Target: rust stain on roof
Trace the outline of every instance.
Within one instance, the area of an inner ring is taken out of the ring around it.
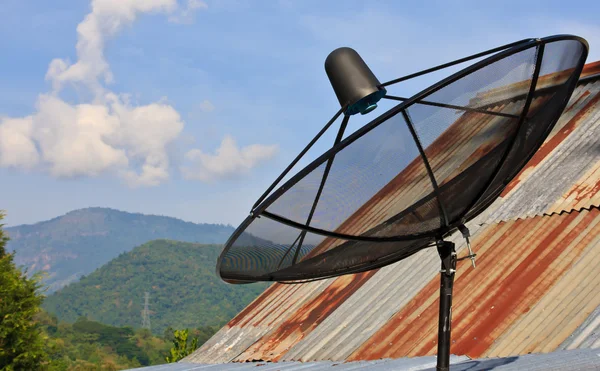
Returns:
[[[589,223],[570,244],[566,251],[576,252],[585,245],[583,252],[575,260],[570,260],[570,256],[563,254],[562,258],[568,259],[566,264],[559,259],[551,264],[551,269],[567,265],[568,269],[559,281],[546,291],[543,298],[524,314],[515,320],[507,330],[497,336],[493,346],[485,353],[486,357],[502,355],[547,352],[556,350],[563,342],[572,337],[578,327],[582,325],[600,304],[600,297],[597,293],[597,288],[600,283],[600,275],[596,274],[600,267],[599,228],[600,218],[596,217],[590,221],[587,217],[578,226]],[[598,210],[595,209],[589,212],[585,211],[579,215],[593,214],[598,215]]]
[[[577,184],[570,190],[566,194],[565,198],[569,199],[572,196],[574,196],[573,201],[577,203],[585,199],[591,198],[597,195],[600,190],[600,178],[596,182],[590,185],[586,184]]]
[[[586,241],[572,245],[572,243],[599,214],[598,209],[583,213],[575,213],[552,217],[540,217],[493,225],[480,234],[473,243],[477,247],[479,263],[475,270],[464,263],[459,267],[454,288],[455,292],[453,311],[453,354],[477,357],[484,355],[498,337],[509,328],[516,319],[530,310],[570,267],[587,245]],[[420,293],[349,357],[350,360],[394,358],[435,354],[437,345],[438,302],[439,278],[435,277]]]
[[[229,323],[226,325],[231,327],[236,325],[246,318],[251,312],[255,311],[255,309],[262,306],[266,301],[270,301],[274,297],[276,293],[280,288],[281,284],[275,283],[270,286],[259,296],[246,307],[231,320],[230,319]]]
[[[236,361],[259,360],[277,361],[292,346],[298,342],[315,328],[368,280],[377,272],[373,270],[359,274],[342,276],[338,278],[321,293],[305,304],[271,332],[262,338],[246,351],[234,360]]]

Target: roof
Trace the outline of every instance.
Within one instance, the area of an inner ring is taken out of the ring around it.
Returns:
[[[503,357],[568,349],[600,347],[600,297],[597,293],[600,279],[600,212],[600,148],[596,138],[600,135],[600,62],[586,65],[579,84],[559,121],[541,148],[493,205],[469,224],[478,260],[477,269],[472,269],[468,261],[459,262],[456,278],[453,314],[453,353],[474,358]],[[439,259],[434,249],[427,249],[395,264],[373,271],[299,285],[274,284],[188,358],[187,362],[214,363],[256,361],[358,361],[433,355],[436,351]],[[453,235],[459,255],[464,255],[462,238]]]
[[[389,359],[370,361],[363,361],[342,363],[329,361],[324,361],[304,363],[300,362],[289,362],[271,363],[265,362],[251,363],[203,364],[183,363],[183,362],[143,368],[140,370],[149,371],[189,371],[193,370],[216,371],[232,371],[255,370],[267,371],[282,370],[288,371],[301,370],[311,371],[324,370],[359,370],[384,371],[391,370],[400,371],[435,370],[436,358],[428,355],[428,357]],[[596,350],[585,349],[557,352],[549,354],[535,354],[512,357],[471,360],[466,357],[451,356],[450,361],[453,371],[476,371],[487,370],[512,371],[528,370],[532,371],[577,370],[588,370],[600,367],[600,353]]]

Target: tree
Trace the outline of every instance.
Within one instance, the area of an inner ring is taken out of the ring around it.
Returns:
[[[0,224],[0,370],[19,370],[24,369],[31,370],[43,369],[46,364],[46,355],[44,350],[43,337],[41,330],[33,318],[39,312],[43,297],[40,291],[40,276],[27,277],[26,273],[21,271],[14,263],[13,254],[6,252],[6,245],[8,238],[2,228],[4,224]],[[0,210],[0,222],[5,214]]]
[[[168,362],[166,363],[171,363],[176,362],[184,358],[190,354],[198,348],[198,338],[194,338],[188,347],[188,336],[189,334],[187,329],[184,330],[175,330],[173,334],[173,346],[170,351],[170,356],[168,356],[164,359]]]

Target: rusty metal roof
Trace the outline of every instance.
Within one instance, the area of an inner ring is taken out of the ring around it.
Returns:
[[[480,263],[475,270],[462,261],[456,276],[455,303],[453,310],[453,353],[473,357],[494,357],[579,348],[600,347],[600,296],[596,293],[600,283],[600,236],[600,145],[597,140],[600,135],[600,62],[586,65],[581,81],[563,115],[542,147],[490,208],[469,224]],[[432,355],[436,349],[439,258],[432,248],[418,253],[403,261],[374,271],[299,285],[274,284],[192,355],[187,358],[188,362],[213,363],[256,361],[354,361]],[[462,239],[454,235],[459,255],[463,247]]]
[[[554,351],[600,304],[600,295],[596,295],[600,276],[593,273],[600,268],[600,210],[594,209],[580,212],[566,213],[555,217],[543,216],[494,224],[482,229],[475,240],[479,260],[477,269],[470,269],[466,261],[457,270],[453,311],[453,352],[474,358]],[[383,326],[348,357],[349,360],[390,358],[436,354],[439,282],[435,277]]]
[[[600,204],[597,196],[599,188],[596,183],[600,178],[597,170],[600,165],[600,153],[597,140],[600,130],[600,78],[600,61],[586,66],[581,82],[575,91],[567,107],[547,140],[516,178],[509,185],[498,200],[486,213],[491,216],[486,222],[488,223],[581,209]]]

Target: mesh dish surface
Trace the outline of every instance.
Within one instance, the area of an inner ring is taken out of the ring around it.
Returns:
[[[501,192],[541,145],[562,113],[576,85],[587,55],[587,42],[575,36],[555,36],[526,41],[476,63],[407,99],[348,136],[272,192],[238,228],[228,241],[217,263],[217,274],[226,281],[233,283],[261,281],[298,281],[318,279],[375,269],[405,258],[427,247],[484,210]]]

